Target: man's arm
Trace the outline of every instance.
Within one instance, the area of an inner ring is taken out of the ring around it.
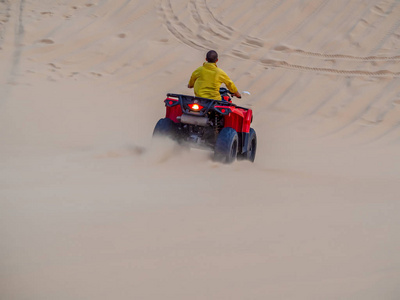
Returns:
[[[195,70],[192,74],[188,84],[188,88],[193,88],[196,80],[197,80],[198,76],[197,74],[197,70]]]
[[[223,82],[231,93],[235,95],[237,98],[241,98],[241,94],[239,93],[237,88],[233,82],[225,72],[221,70],[222,71],[221,74],[222,80]]]

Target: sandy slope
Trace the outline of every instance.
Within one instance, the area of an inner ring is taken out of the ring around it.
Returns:
[[[371,1],[299,1],[173,0],[137,1],[113,0],[61,1],[6,0],[0,2],[0,272],[0,299],[398,299],[400,295],[400,220],[399,216],[400,146],[400,2],[393,0]],[[167,92],[192,93],[185,87],[191,72],[202,63],[206,50],[213,48],[220,53],[220,65],[241,89],[251,91],[252,95],[237,102],[254,109],[259,145],[256,163],[240,162],[227,166],[212,162],[207,152],[196,150],[188,152],[167,141],[151,141],[154,124],[164,114],[163,99]]]

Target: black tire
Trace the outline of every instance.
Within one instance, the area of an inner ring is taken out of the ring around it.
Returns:
[[[254,162],[256,153],[257,143],[257,138],[255,130],[252,128],[250,128],[249,135],[248,147],[244,153],[242,154],[238,154],[238,159],[243,160],[248,160],[252,162]]]
[[[214,159],[217,161],[228,164],[233,162],[236,159],[238,150],[238,136],[236,131],[233,128],[227,127],[222,129],[217,138],[215,146]]]
[[[252,162],[254,162],[256,154],[257,146],[257,138],[255,130],[252,128],[250,128],[250,132],[248,148],[246,158],[247,159]]]
[[[153,133],[153,137],[160,137],[162,136],[170,138],[175,140],[177,137],[177,129],[176,125],[171,119],[167,118],[163,118],[158,121],[154,129]]]

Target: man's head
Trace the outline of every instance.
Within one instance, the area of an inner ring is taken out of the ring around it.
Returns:
[[[216,63],[218,60],[218,55],[216,51],[212,50],[211,50],[207,53],[206,58],[207,62],[212,63]]]

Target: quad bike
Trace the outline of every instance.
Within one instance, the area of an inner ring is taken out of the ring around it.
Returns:
[[[257,141],[256,133],[254,129],[250,127],[253,119],[252,110],[238,106],[232,103],[231,98],[232,94],[225,88],[221,88],[220,91],[222,101],[179,94],[174,94],[168,93],[166,99],[164,100],[166,108],[166,116],[158,121],[154,129],[153,136],[166,136],[180,143],[189,145],[191,147],[207,148],[214,150],[214,160],[224,163],[232,163],[236,158],[248,160],[254,162],[256,153]]]

